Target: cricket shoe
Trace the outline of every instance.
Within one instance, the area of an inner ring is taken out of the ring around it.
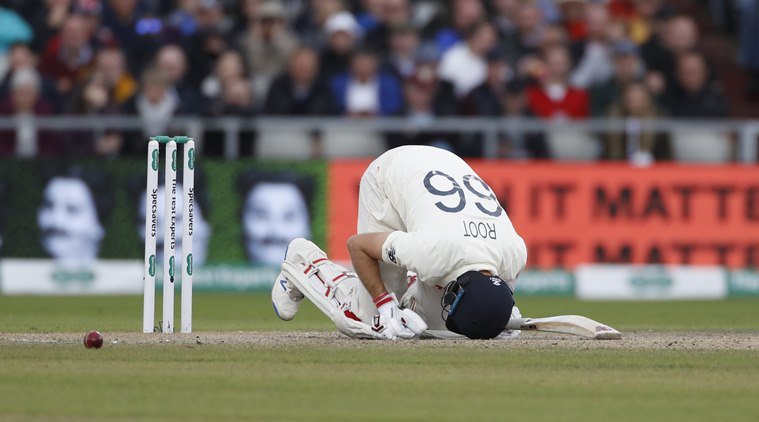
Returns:
[[[272,302],[275,312],[279,318],[285,321],[292,320],[297,312],[305,296],[285,276],[283,272],[280,272],[272,288]],[[285,261],[293,263],[299,262],[300,263],[308,262],[306,256],[312,255],[315,250],[319,256],[326,258],[326,255],[312,243],[305,239],[300,238],[296,238],[289,243],[285,254]]]
[[[272,290],[272,303],[276,314],[281,320],[288,321],[293,319],[298,310],[300,305],[304,299],[304,295],[285,277],[283,273],[280,273],[276,280]]]

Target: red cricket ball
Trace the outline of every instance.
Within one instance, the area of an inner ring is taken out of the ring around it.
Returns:
[[[98,349],[102,347],[103,343],[103,336],[97,331],[91,331],[84,336],[83,342],[84,346],[89,349],[90,348],[94,348]]]

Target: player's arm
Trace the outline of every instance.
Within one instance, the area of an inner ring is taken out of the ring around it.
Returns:
[[[396,297],[388,293],[380,274],[379,262],[382,258],[382,250],[385,242],[391,233],[385,232],[356,234],[348,239],[347,245],[355,271],[372,298],[375,305],[381,317],[383,330],[381,334],[390,339],[401,338],[412,338],[420,335],[427,329],[427,325],[421,317],[409,309],[400,309]]]
[[[388,293],[381,278],[379,264],[382,259],[382,248],[390,232],[377,232],[375,233],[369,233],[357,234],[350,237],[347,242],[347,246],[355,272],[371,296],[375,298]]]

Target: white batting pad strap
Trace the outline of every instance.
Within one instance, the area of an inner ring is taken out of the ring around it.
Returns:
[[[378,334],[374,332],[368,324],[362,322],[351,310],[352,304],[355,299],[355,286],[339,288],[338,283],[345,277],[341,277],[337,283],[331,281],[325,281],[323,275],[313,269],[311,264],[301,267],[285,261],[282,265],[282,272],[291,283],[335,323],[337,329],[342,333],[351,337],[372,339],[379,338]],[[335,267],[340,267],[334,264]]]
[[[376,312],[371,296],[366,291],[356,274],[329,260],[327,256],[319,247],[309,240],[301,238],[296,238],[290,242],[283,267],[283,271],[288,267],[288,279],[312,301],[324,313],[334,321],[333,314],[334,309],[342,307],[346,310],[350,311],[353,316],[367,324],[371,324],[372,318]]]
[[[314,271],[318,272],[324,280],[335,285],[337,285],[349,278],[357,278],[356,274],[337,264],[325,258],[323,259],[319,259],[309,262],[310,266],[312,266]]]
[[[303,272],[308,278],[317,275],[323,285],[334,287],[350,278],[357,278],[356,274],[337,264],[329,260],[325,253],[312,242],[306,239],[300,238],[296,238],[289,243],[285,261],[298,267],[302,267]]]
[[[329,290],[329,294],[333,296],[341,304],[348,302],[355,296],[353,291],[356,284],[361,285],[356,274],[339,265],[332,262],[325,258],[321,258],[314,261],[304,263],[304,273],[320,285],[326,286]],[[344,289],[343,286],[350,286]]]
[[[339,308],[341,304],[334,301],[334,289],[329,285],[318,278],[317,273],[308,268],[301,268],[289,262],[285,261],[281,267],[282,271],[290,282],[325,314],[332,319],[334,310]]]

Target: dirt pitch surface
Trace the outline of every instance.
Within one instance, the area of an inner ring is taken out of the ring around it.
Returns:
[[[255,347],[308,346],[346,348],[393,347],[402,348],[428,348],[456,346],[477,348],[532,349],[568,348],[581,350],[604,349],[633,350],[657,350],[661,349],[690,350],[759,350],[759,331],[655,331],[647,330],[624,332],[622,340],[591,340],[559,334],[523,332],[519,339],[511,340],[487,341],[426,339],[391,342],[352,339],[335,332],[269,331],[203,332],[188,334],[148,334],[128,332],[103,333],[105,341],[103,347],[116,347],[122,344],[169,344],[180,345],[229,344]],[[7,344],[64,344],[81,343],[84,334],[65,333],[33,334],[26,333],[12,334],[0,334],[0,346]]]

